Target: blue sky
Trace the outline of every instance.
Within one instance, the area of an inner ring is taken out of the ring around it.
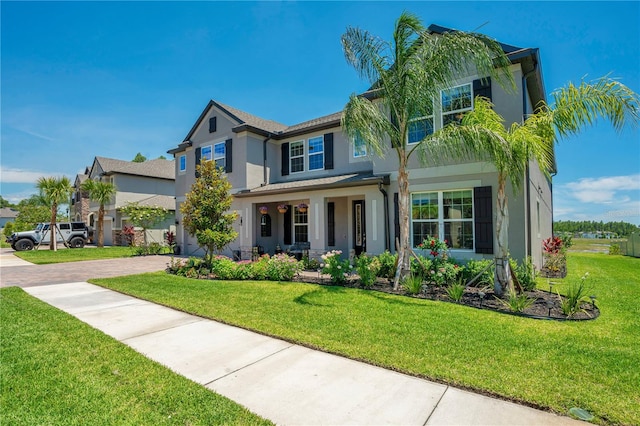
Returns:
[[[389,40],[395,20],[404,9],[419,15],[426,26],[432,23],[462,30],[477,30],[510,45],[540,48],[546,92],[569,83],[610,74],[640,93],[640,2],[152,2],[1,2],[1,121],[0,194],[13,202],[35,193],[34,182],[41,175],[67,175],[72,179],[98,155],[131,161],[137,152],[154,159],[182,141],[210,98],[260,116],[290,125],[341,110],[351,93],[362,91],[367,86],[345,62],[339,39],[349,25],[362,28]],[[619,134],[603,123],[557,145],[558,174],[554,178],[555,220],[581,220],[626,221],[640,225],[640,132],[629,129]]]

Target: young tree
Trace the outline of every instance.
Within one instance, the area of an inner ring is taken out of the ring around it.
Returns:
[[[115,195],[117,190],[116,186],[112,183],[105,182],[88,179],[82,183],[81,188],[83,191],[87,191],[91,200],[99,204],[98,217],[98,232],[97,247],[104,248],[104,220],[105,206]]]
[[[388,148],[389,140],[398,157],[398,183],[400,234],[398,252],[398,263],[393,287],[397,289],[401,278],[410,271],[409,204],[409,179],[408,162],[416,147],[406,145],[411,118],[430,115],[434,100],[439,100],[439,91],[452,86],[455,80],[476,73],[483,76],[490,76],[501,84],[514,86],[513,79],[507,68],[510,64],[499,43],[481,34],[461,32],[450,32],[440,35],[429,34],[415,15],[404,12],[396,22],[392,41],[388,42],[357,28],[348,28],[342,38],[342,44],[347,62],[355,68],[359,75],[371,82],[372,88],[366,96],[352,95],[344,110],[342,124],[348,136],[354,140],[359,136],[370,150],[381,157]]]
[[[165,208],[156,206],[145,206],[141,205],[137,202],[129,202],[127,205],[121,208],[121,212],[124,216],[128,216],[131,223],[135,226],[142,228],[144,241],[144,247],[148,248],[147,233],[147,229],[152,228],[157,224],[163,221],[168,216],[169,212]]]
[[[237,216],[237,212],[229,212],[233,199],[230,193],[231,185],[223,174],[222,169],[217,168],[214,161],[205,161],[195,168],[200,175],[192,186],[190,192],[186,194],[186,201],[180,206],[183,217],[182,221],[185,229],[191,236],[195,236],[199,245],[205,249],[205,262],[210,264],[215,251],[219,251],[225,247],[237,237],[237,232],[231,227]]]
[[[569,85],[552,93],[553,102],[550,106],[545,103],[538,106],[537,110],[521,124],[515,123],[508,128],[504,127],[504,119],[492,109],[492,104],[486,99],[476,98],[473,111],[466,114],[461,125],[452,124],[433,134],[422,147],[421,156],[425,162],[436,162],[451,158],[484,158],[493,163],[498,171],[496,226],[497,254],[495,288],[496,293],[501,294],[513,285],[508,260],[508,233],[509,219],[506,183],[509,178],[515,193],[521,188],[528,168],[533,161],[548,177],[553,168],[555,143],[562,137],[576,134],[585,127],[603,118],[611,122],[619,132],[626,124],[637,125],[640,121],[640,97],[624,85],[606,76],[592,83],[582,82],[580,86]]]
[[[68,201],[73,190],[72,185],[68,177],[64,176],[62,177],[42,177],[37,180],[36,186],[40,192],[42,198],[50,208],[50,226],[49,230],[51,234],[50,243],[50,249],[56,252],[57,248],[56,224],[58,205]]]

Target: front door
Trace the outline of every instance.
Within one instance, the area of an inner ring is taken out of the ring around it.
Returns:
[[[365,204],[364,200],[355,200],[353,203],[353,245],[356,256],[357,256],[366,251],[365,216]]]

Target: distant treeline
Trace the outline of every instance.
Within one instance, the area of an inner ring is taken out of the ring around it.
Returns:
[[[640,228],[636,225],[620,221],[621,222],[613,222],[579,221],[556,221],[554,224],[554,234],[566,232],[570,233],[583,232],[611,232],[616,234],[621,237],[625,237],[635,232],[640,232]]]

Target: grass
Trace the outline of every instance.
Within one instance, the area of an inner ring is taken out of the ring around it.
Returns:
[[[46,424],[50,425],[173,424],[205,425],[218,424],[271,424],[237,404],[189,380],[146,358],[135,351],[72,317],[28,295],[18,287],[0,289],[2,331],[0,339],[2,349],[0,356],[0,425],[19,425]]]
[[[572,238],[572,245],[567,251],[574,252],[596,252],[609,253],[609,246],[612,244],[617,244],[627,239],[599,239],[577,238]]]
[[[89,247],[81,249],[68,249],[63,246],[56,251],[46,250],[36,250],[17,252],[13,253],[19,257],[34,264],[47,264],[94,260],[129,257],[133,256],[134,252],[131,247],[122,247],[116,246],[100,248],[95,248]]]
[[[561,291],[588,271],[590,291],[596,294],[601,316],[594,321],[572,322],[540,321],[480,310],[454,304],[396,296],[372,291],[286,282],[201,281],[157,273],[91,281],[103,286],[192,313],[399,371],[500,396],[544,408],[566,415],[571,407],[581,407],[596,415],[599,423],[640,424],[640,352],[637,345],[640,340],[640,282],[638,275],[640,259],[585,253],[570,253],[568,257],[569,276],[554,287]],[[542,288],[547,288],[546,280],[540,283]]]

